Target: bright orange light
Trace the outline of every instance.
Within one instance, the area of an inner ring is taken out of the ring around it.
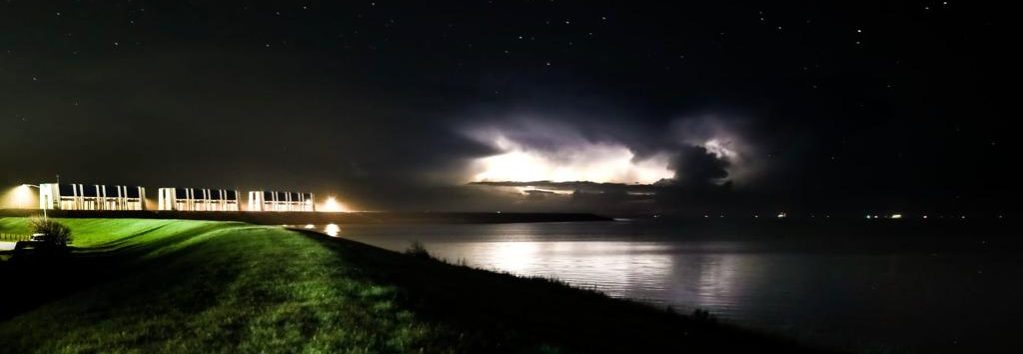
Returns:
[[[326,199],[319,209],[320,211],[327,212],[347,212],[349,211],[345,205],[338,201],[335,197],[331,196]]]

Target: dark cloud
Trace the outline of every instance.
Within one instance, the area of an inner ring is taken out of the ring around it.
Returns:
[[[710,152],[705,147],[699,146],[689,146],[680,148],[674,155],[669,166],[675,171],[674,181],[680,186],[702,187],[709,185],[718,185],[727,181],[729,175],[728,171],[729,163],[725,158],[721,158]]]

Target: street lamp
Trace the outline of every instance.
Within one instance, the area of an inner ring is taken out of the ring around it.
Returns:
[[[41,191],[41,187],[37,185],[31,184],[23,184],[20,186],[24,187],[28,187],[35,188]],[[44,215],[44,221],[48,219],[47,214],[47,207],[42,205],[40,205]],[[39,204],[42,204],[42,200],[41,203]],[[42,197],[41,195],[40,198]]]

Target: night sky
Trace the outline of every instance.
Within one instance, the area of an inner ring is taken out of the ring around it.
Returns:
[[[1012,197],[1019,182],[1013,123],[1015,46],[1005,9],[967,1],[867,2],[628,2],[546,1],[205,2],[201,1],[6,1],[0,5],[0,177],[3,186],[53,181],[131,185],[296,190],[334,195],[354,208],[373,210],[469,210],[717,213],[785,210],[826,213],[890,212],[1002,214],[1019,209]]]

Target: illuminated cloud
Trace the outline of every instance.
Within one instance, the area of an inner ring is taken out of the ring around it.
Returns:
[[[731,147],[732,143],[731,141],[722,141],[716,138],[713,138],[703,143],[702,147],[715,156],[720,159],[726,159],[730,160],[738,157],[738,153]]]
[[[649,184],[684,186],[722,185],[729,182],[744,182],[753,175],[757,167],[752,163],[753,147],[743,136],[741,121],[720,119],[712,116],[675,120],[666,129],[620,125],[597,125],[581,119],[561,120],[512,119],[500,121],[465,132],[472,140],[491,148],[492,153],[472,160],[464,178],[466,182],[533,182],[537,181],[568,182],[585,181],[598,183]]]
[[[475,159],[471,182],[502,181],[547,181],[558,182],[587,181],[603,183],[631,183],[650,184],[665,178],[670,178],[675,174],[669,167],[668,155],[658,154],[637,160],[635,152],[623,144],[614,142],[595,142],[580,138],[568,139],[569,143],[550,144],[543,142],[531,146],[513,139],[501,132],[491,131],[475,136],[483,142],[489,144],[500,153],[490,156]]]
[[[727,177],[719,180],[719,182],[731,181],[742,184],[753,178],[764,168],[755,157],[757,151],[745,135],[745,121],[738,119],[727,119],[715,116],[702,116],[704,117],[679,119],[674,122],[671,129],[673,140],[684,146],[699,147],[723,162]],[[679,174],[685,174],[685,170],[679,170]]]

